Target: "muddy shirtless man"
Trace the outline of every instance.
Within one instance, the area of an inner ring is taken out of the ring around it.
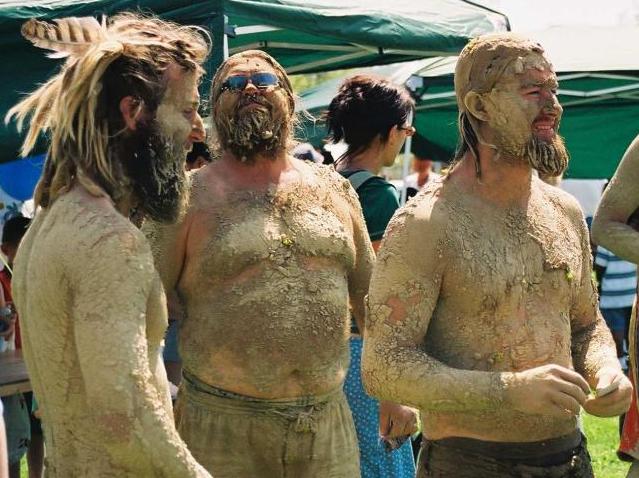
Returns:
[[[418,477],[591,477],[592,472],[584,441],[576,425],[581,406],[599,417],[622,414],[630,404],[631,388],[618,363],[614,343],[598,311],[596,291],[591,281],[591,258],[586,226],[578,205],[572,197],[536,178],[532,169],[555,177],[565,169],[568,155],[557,133],[562,110],[556,98],[557,78],[540,45],[509,34],[482,37],[470,42],[460,55],[455,74],[455,87],[460,113],[461,148],[458,159],[445,181],[428,187],[398,214],[390,224],[371,283],[363,366],[364,379],[374,396],[416,406],[422,410],[424,441],[418,470]],[[600,391],[600,396],[590,395],[591,389]],[[603,394],[611,383],[613,390]]]
[[[213,81],[211,96],[214,122],[221,148],[221,158],[194,174],[189,211],[179,226],[146,227],[166,290],[176,290],[187,311],[180,330],[180,350],[183,360],[183,378],[176,411],[177,428],[198,461],[219,478],[320,477],[351,478],[359,475],[358,453],[353,421],[341,387],[348,367],[349,303],[355,318],[361,320],[374,257],[358,201],[348,182],[329,169],[295,159],[287,151],[293,126],[294,98],[290,82],[280,65],[264,52],[249,51],[231,57],[219,69]]]
[[[38,398],[47,448],[47,477],[207,477],[211,476],[195,461],[174,427],[168,384],[160,356],[160,347],[167,324],[166,300],[146,237],[128,220],[134,211],[160,221],[175,221],[183,208],[186,186],[183,170],[187,150],[204,136],[202,120],[197,113],[198,99],[197,84],[209,46],[198,30],[130,14],[121,14],[110,19],[105,28],[92,19],[64,19],[52,24],[32,20],[23,26],[23,35],[39,46],[70,55],[61,72],[8,112],[20,122],[32,114],[23,153],[30,152],[40,131],[52,138],[43,174],[35,193],[35,202],[40,208],[19,249],[15,263],[14,294],[23,328],[23,347],[33,389]]]

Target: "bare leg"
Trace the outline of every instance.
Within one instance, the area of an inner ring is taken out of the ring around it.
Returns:
[[[19,462],[9,464],[9,478],[20,478],[20,461],[17,461]]]
[[[29,478],[42,478],[43,472],[44,450],[44,444],[43,435],[39,434],[32,434],[27,454],[27,458]]]

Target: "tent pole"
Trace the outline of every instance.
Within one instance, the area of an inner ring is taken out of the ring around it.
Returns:
[[[210,20],[209,27],[213,41],[213,45],[211,54],[209,58],[207,72],[212,78],[214,75],[217,69],[228,57],[228,40],[226,32],[228,20],[228,18],[224,13],[224,7],[220,6],[217,10],[217,14]]]
[[[407,190],[406,179],[409,174],[409,170],[411,150],[412,140],[412,136],[407,136],[404,146],[404,151],[402,157],[402,186],[400,202],[402,206],[406,203],[407,197]],[[413,112],[411,111],[407,119],[408,124],[413,125]]]

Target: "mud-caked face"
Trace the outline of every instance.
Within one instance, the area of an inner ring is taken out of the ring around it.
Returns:
[[[494,143],[500,153],[507,158],[523,158],[541,173],[552,175],[560,175],[567,166],[568,157],[562,138],[557,134],[563,110],[557,99],[558,82],[552,67],[543,55],[534,53],[522,58],[517,58],[496,85],[494,89],[485,95],[486,110],[489,116],[488,123],[493,131]]]
[[[222,148],[230,151],[240,160],[249,161],[257,154],[265,154],[274,153],[284,147],[291,124],[291,112],[287,95],[281,86],[276,72],[270,64],[261,58],[241,57],[230,62],[226,67],[226,72],[220,79],[223,88],[215,106],[214,119],[218,135]]]
[[[198,112],[200,101],[198,89],[198,82],[199,74],[194,71],[186,71],[174,64],[169,67],[166,72],[167,87],[156,113],[156,119],[160,134],[168,141],[174,145],[176,152],[181,150],[180,154],[184,152],[184,160],[187,152],[191,150],[193,143],[204,140],[204,128],[202,119]]]
[[[198,77],[196,72],[189,72],[173,66],[166,71],[167,87],[153,120],[141,117],[135,130],[124,146],[133,153],[131,160],[125,162],[128,174],[132,181],[134,193],[141,209],[153,220],[164,222],[175,222],[185,210],[187,185],[185,166],[186,155],[195,141],[202,141],[206,138],[203,123],[197,111],[199,104],[199,96],[197,88]]]

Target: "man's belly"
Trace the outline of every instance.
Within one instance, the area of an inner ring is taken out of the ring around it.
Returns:
[[[188,305],[186,318],[180,330],[180,351],[185,369],[207,384],[238,393],[263,398],[280,398],[323,393],[341,385],[348,366],[348,341],[350,333],[350,319],[345,292],[321,286],[314,293],[292,289],[269,294],[272,285],[262,288],[240,287],[226,294]]]

